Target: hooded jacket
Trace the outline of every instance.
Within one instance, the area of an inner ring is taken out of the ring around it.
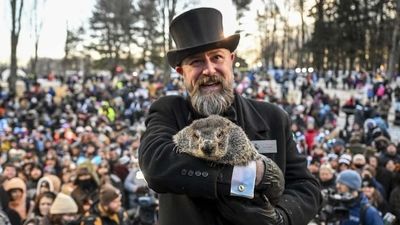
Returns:
[[[18,177],[14,177],[9,180],[5,181],[3,185],[4,189],[8,192],[13,189],[18,189],[22,190],[22,196],[20,199],[12,201],[11,198],[9,204],[9,208],[14,210],[18,213],[21,218],[21,220],[25,220],[27,218],[27,214],[29,205],[27,201],[27,193],[26,188],[27,188],[26,184],[22,179]]]

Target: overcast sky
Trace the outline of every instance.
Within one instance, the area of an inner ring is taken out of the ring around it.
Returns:
[[[89,17],[90,17],[96,0],[38,0],[45,3],[44,7],[39,7],[39,14],[43,21],[43,25],[39,45],[39,57],[63,58],[64,54],[64,46],[66,35],[67,22],[70,27],[76,28],[83,24],[87,26]],[[9,1],[0,1],[0,35],[0,63],[8,63],[10,54],[10,42],[11,18]],[[235,16],[236,12],[231,0],[201,0],[194,6],[190,6],[191,8],[201,6],[213,7],[219,9],[222,13],[224,17],[225,34],[231,34],[238,28]],[[34,53],[34,39],[32,36],[31,27],[29,19],[25,19],[22,27],[18,49],[18,56],[20,64],[25,64]],[[256,22],[254,21],[255,11],[259,6],[261,0],[253,0],[251,10],[245,18],[243,27],[247,33],[253,33],[256,28]],[[25,18],[30,18],[30,13],[31,5],[33,1],[24,1],[25,6],[24,14]],[[243,41],[243,36],[239,48],[247,48],[250,43]],[[293,22],[298,21],[294,16]],[[182,13],[179,10],[177,14]],[[182,10],[185,11],[190,8]]]

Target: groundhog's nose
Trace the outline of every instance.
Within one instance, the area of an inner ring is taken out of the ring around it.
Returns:
[[[205,154],[210,155],[212,153],[213,147],[212,142],[210,141],[204,141],[204,145],[202,146],[202,150]]]

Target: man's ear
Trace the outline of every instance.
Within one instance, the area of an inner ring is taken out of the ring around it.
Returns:
[[[181,75],[183,75],[183,70],[181,66],[176,66],[175,68],[176,72],[180,74]]]
[[[231,60],[234,61],[236,57],[236,56],[235,52],[232,52],[231,55]]]

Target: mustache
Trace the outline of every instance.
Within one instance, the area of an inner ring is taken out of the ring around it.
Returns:
[[[222,82],[220,83],[224,82],[224,78],[223,80],[222,76],[216,75],[207,76],[205,75],[201,75],[201,77],[199,77],[199,78],[196,82],[196,86],[198,86],[211,83]]]
[[[224,80],[222,76],[216,75],[210,75],[212,76],[206,75],[201,75],[195,83],[192,92],[191,90],[192,94],[196,93],[200,88],[200,86],[207,84],[214,83],[220,83],[224,85]]]

